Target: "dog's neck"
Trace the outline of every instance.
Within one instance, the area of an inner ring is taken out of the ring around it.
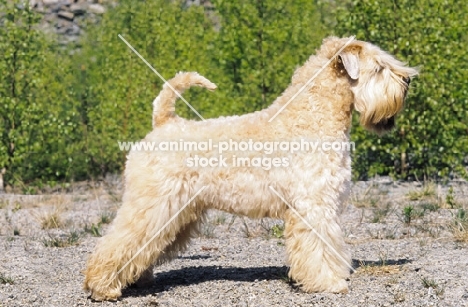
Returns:
[[[300,136],[315,138],[321,135],[333,135],[337,138],[341,139],[349,136],[351,124],[352,107],[354,98],[353,94],[349,89],[349,80],[344,76],[340,76],[336,78],[334,83],[325,78],[335,71],[332,67],[328,67],[305,87],[309,80],[308,79],[303,82],[296,82],[289,86],[285,92],[273,102],[273,103],[266,111],[272,118],[276,113],[276,118],[273,119],[272,124],[281,126],[290,133],[292,130]],[[327,87],[327,91],[322,89]]]

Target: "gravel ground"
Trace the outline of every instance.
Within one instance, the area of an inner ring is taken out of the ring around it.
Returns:
[[[355,271],[349,279],[350,290],[349,294],[306,294],[288,281],[284,241],[282,234],[282,222],[270,219],[252,220],[216,211],[210,212],[202,228],[202,236],[195,239],[189,249],[174,261],[155,268],[155,281],[150,287],[125,289],[121,301],[93,303],[82,289],[84,265],[88,255],[93,249],[100,234],[105,233],[110,220],[119,206],[122,187],[116,178],[105,182],[84,184],[48,191],[41,195],[28,196],[13,194],[0,194],[0,307],[15,306],[341,306],[468,306],[468,244],[454,237],[452,229],[454,217],[461,208],[468,209],[468,183],[451,181],[452,192],[447,185],[422,185],[418,183],[397,183],[387,180],[356,183],[353,187],[352,201],[343,212],[342,223],[348,245],[352,252]],[[406,220],[403,208],[410,205],[414,208],[410,221]]]

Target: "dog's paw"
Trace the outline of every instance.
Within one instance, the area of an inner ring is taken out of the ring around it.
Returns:
[[[326,292],[337,293],[343,293],[345,294],[349,292],[348,284],[345,279],[340,279],[342,280],[339,280],[330,287]]]
[[[96,291],[92,291],[89,297],[87,298],[94,302],[109,301],[116,302],[121,295],[121,292],[119,291],[109,292],[105,293],[101,293]]]

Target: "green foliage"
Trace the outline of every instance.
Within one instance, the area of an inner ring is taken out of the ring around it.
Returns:
[[[446,197],[446,201],[447,205],[449,205],[451,209],[454,209],[457,205],[456,201],[455,200],[455,195],[453,187],[450,187],[448,190]]]
[[[403,218],[404,222],[408,225],[410,225],[413,220],[417,218],[423,217],[425,213],[425,210],[419,210],[415,209],[412,205],[408,205],[403,208],[402,213]]]
[[[409,225],[411,222],[414,216],[414,207],[410,205],[403,207],[403,214],[404,222]]]
[[[468,222],[468,216],[467,211],[463,209],[459,209],[456,214],[455,219],[461,222]]]
[[[7,167],[6,180],[11,179],[13,173],[27,173],[29,157],[40,148],[41,144],[28,136],[37,136],[41,133],[37,127],[45,113],[36,101],[41,76],[40,72],[43,64],[44,49],[44,41],[39,33],[31,28],[38,20],[38,16],[28,9],[19,9],[15,4],[0,1],[0,8],[3,13],[0,20],[0,72],[0,106],[0,124],[2,128],[0,132],[0,168]]]
[[[187,9],[179,3],[160,0],[147,2],[120,1],[120,5],[103,17],[100,27],[92,28],[82,43],[82,51],[75,56],[75,66],[80,85],[75,88],[75,94],[81,103],[79,112],[81,124],[85,129],[86,148],[85,152],[88,174],[99,175],[119,171],[124,164],[126,153],[119,151],[117,141],[140,140],[151,128],[152,101],[161,89],[163,81],[119,38],[119,34],[158,71],[167,79],[172,78],[178,70],[197,71],[210,77],[211,70],[203,60],[208,49],[212,48],[210,41],[214,34],[214,29],[209,24],[201,7],[193,6]],[[190,101],[204,97],[209,94],[183,96]],[[183,116],[189,115],[187,110],[178,107],[178,113]],[[193,105],[202,112],[197,103],[195,100]],[[192,26],[184,28],[183,24]]]
[[[118,36],[123,37],[158,71],[168,80],[181,70],[199,72],[218,84],[219,90],[212,93],[205,90],[192,89],[183,95],[205,118],[257,110],[269,104],[287,87],[294,68],[304,62],[324,36],[321,32],[316,10],[312,2],[302,1],[292,4],[286,1],[244,1],[238,4],[222,1],[214,1],[215,11],[208,15],[202,6],[185,6],[183,2],[159,0],[148,2],[137,2],[122,0],[117,7],[105,14],[98,27],[91,28],[78,45],[70,48],[78,48],[73,56],[58,53],[60,65],[53,65],[50,58],[39,71],[48,78],[44,80],[47,90],[37,92],[45,103],[57,102],[52,109],[39,107],[44,114],[37,117],[48,120],[32,125],[50,136],[49,140],[42,139],[40,154],[31,159],[29,168],[38,172],[25,177],[23,172],[16,172],[20,180],[29,180],[39,177],[46,180],[75,179],[98,176],[120,171],[124,165],[126,153],[119,150],[117,141],[140,140],[151,128],[152,101],[160,90],[163,82]],[[177,106],[177,113],[185,118],[199,119],[181,100]]]
[[[468,146],[467,73],[468,63],[465,58],[468,20],[464,16],[468,9],[451,0],[381,1],[373,0],[337,2],[249,0],[234,1],[214,0],[211,8],[196,5],[188,6],[181,0],[130,1],[124,0],[104,14],[97,27],[89,26],[86,33],[76,45],[60,46],[42,33],[37,25],[41,17],[19,1],[0,0],[0,115],[0,169],[6,168],[5,182],[22,187],[25,192],[34,193],[31,183],[37,185],[98,177],[121,171],[124,165],[126,153],[119,150],[117,142],[140,140],[151,128],[152,102],[164,83],[119,37],[119,33],[166,79],[172,78],[177,71],[197,71],[218,85],[218,90],[211,92],[195,88],[183,95],[205,118],[250,112],[268,106],[288,86],[293,71],[309,57],[331,30],[340,36],[356,34],[359,39],[373,42],[414,66],[421,66],[421,74],[412,84],[407,107],[398,120],[398,130],[381,138],[364,131],[356,122],[352,136],[357,146],[354,162],[355,178],[365,178],[377,175],[390,175],[401,178],[416,177],[444,177],[463,173],[463,163]],[[197,120],[199,118],[180,100],[176,112],[181,116]]]
[[[271,229],[270,231],[272,236],[273,236],[279,239],[284,237],[284,225],[282,224],[275,224]]]
[[[357,35],[357,38],[374,43],[412,65],[421,67],[421,74],[412,83],[405,111],[399,116],[397,130],[382,138],[371,135],[356,125],[352,136],[357,146],[354,162],[354,175],[358,178],[365,178],[380,174],[388,174],[400,178],[436,178],[466,174],[463,163],[468,145],[468,110],[466,106],[468,102],[468,63],[466,59],[466,47],[468,40],[466,29],[468,25],[468,7],[459,5],[455,0],[380,1],[376,0],[350,1],[337,10],[336,32],[340,35]]]
[[[252,1],[248,0],[234,1],[214,0],[214,6],[220,16],[221,26],[216,43],[217,53],[213,55],[223,74],[221,91],[228,93],[227,100],[230,104],[229,113],[245,113],[261,109],[271,104],[274,100],[288,85],[295,68],[303,64],[306,60],[320,44],[325,32],[319,20],[319,15],[315,4],[311,1],[304,0],[296,1]]]
[[[0,72],[0,106],[0,164],[0,168],[6,168],[5,181],[12,183],[37,180],[57,180],[66,178],[77,144],[76,121],[73,117],[73,102],[69,97],[65,84],[70,81],[66,69],[66,57],[58,57],[60,53],[55,44],[46,40],[43,34],[36,26],[41,17],[28,7],[9,1],[0,1],[0,11],[4,12],[0,18]]]

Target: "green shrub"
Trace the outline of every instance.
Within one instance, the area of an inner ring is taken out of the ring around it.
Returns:
[[[29,186],[100,177],[122,171],[127,153],[119,150],[117,141],[139,141],[151,128],[152,102],[164,84],[118,36],[122,35],[164,78],[169,79],[179,71],[197,71],[218,85],[215,92],[194,88],[183,95],[204,118],[251,112],[268,106],[289,84],[294,69],[303,64],[331,31],[340,36],[351,35],[376,44],[413,66],[421,66],[421,75],[413,80],[405,111],[399,116],[396,130],[381,138],[363,130],[354,119],[352,138],[357,146],[353,161],[355,178],[363,179],[378,175],[389,175],[399,178],[446,178],[457,175],[466,175],[464,161],[468,144],[468,100],[468,62],[465,58],[468,20],[464,16],[468,9],[455,1],[427,0],[388,2],[373,0],[336,2],[244,0],[233,2],[214,0],[211,8],[197,5],[187,6],[184,1],[140,1],[122,0],[105,14],[97,27],[89,26],[86,33],[76,45],[60,46],[51,38],[46,37],[37,26],[41,17],[20,1],[0,0],[0,120],[0,169],[6,168],[5,183],[18,185],[31,194],[36,190]],[[175,108],[180,116],[193,119],[199,118],[180,100]]]
[[[390,175],[400,178],[444,178],[455,175],[466,175],[463,163],[468,145],[468,110],[465,106],[468,102],[468,64],[466,57],[467,31],[468,21],[465,17],[468,12],[467,6],[459,6],[457,1],[425,0],[410,1],[406,0],[395,2],[389,1],[366,0],[349,2],[337,9],[336,31],[340,35],[357,35],[358,39],[369,41],[378,45],[413,66],[421,66],[421,75],[412,81],[405,111],[399,116],[396,130],[388,135],[381,138],[370,134],[356,125],[352,136],[357,148],[354,159],[354,174],[356,178],[367,178],[376,175]]]

